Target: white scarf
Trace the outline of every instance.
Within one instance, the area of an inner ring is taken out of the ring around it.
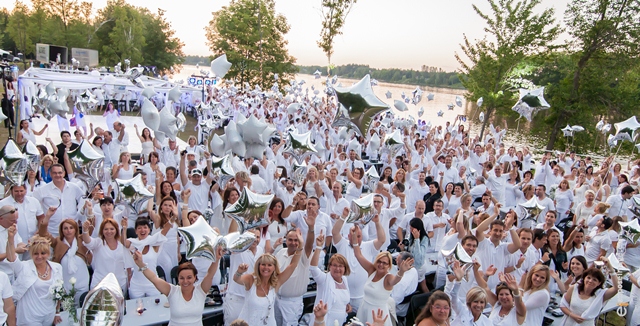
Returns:
[[[67,258],[66,261],[68,273],[72,275],[77,271],[77,266],[75,262],[75,256],[78,249],[77,241],[75,238],[70,245],[65,238],[63,241],[64,243],[69,246],[69,248],[66,254]]]
[[[595,298],[590,305],[580,316],[586,320],[593,320],[599,316],[601,310],[604,305],[604,295],[606,290],[602,289],[598,289],[595,294]],[[574,289],[572,293],[572,300],[582,300],[579,296],[578,284],[574,284]],[[570,308],[570,303],[566,301],[564,296],[563,296],[560,307]],[[564,319],[568,319],[569,317],[565,315]]]

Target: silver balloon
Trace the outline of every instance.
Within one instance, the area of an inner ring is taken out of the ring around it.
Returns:
[[[116,277],[113,273],[109,273],[102,281],[87,293],[81,310],[80,325],[122,325],[124,320],[125,302],[123,293]]]
[[[39,171],[40,163],[40,153],[38,149],[34,143],[30,141],[26,141],[28,142],[23,146],[22,151],[28,161],[29,165],[29,169],[36,172]]]
[[[360,136],[367,132],[371,123],[376,115],[381,112],[388,109],[388,105],[382,101],[375,95],[371,86],[370,77],[371,76],[367,75],[352,86],[347,88],[339,87],[335,87],[336,96],[339,103],[348,110],[349,119],[355,127],[355,130]],[[335,120],[333,126],[336,127]]]
[[[80,179],[85,184],[87,192],[90,193],[95,185],[104,179],[104,155],[99,153],[85,140],[75,149],[67,152],[73,171],[76,175],[76,178]]]
[[[304,161],[306,157],[311,155],[317,153],[317,151],[314,146],[311,142],[311,132],[300,134],[294,132],[290,132],[288,136],[287,142],[285,146],[284,153],[287,153],[293,156],[296,161],[300,164]]]
[[[621,278],[625,277],[626,275],[630,273],[630,272],[629,268],[625,267],[618,259],[614,253],[611,253],[607,258],[611,264],[614,269],[614,270],[618,275]]]
[[[178,228],[178,232],[185,242],[186,248],[186,256],[188,260],[196,257],[208,259],[214,262],[221,258],[216,256],[216,248],[222,238],[206,221],[203,216],[199,216],[197,220],[192,225]]]
[[[186,118],[182,112],[180,112],[176,117],[176,124],[177,128],[180,132],[184,132],[187,124]]]
[[[637,121],[636,116],[632,116],[632,117],[624,121],[620,122],[614,124],[616,131],[615,137],[619,140],[635,141],[636,137],[636,130],[640,128],[640,123]]]
[[[460,243],[456,243],[456,245],[453,249],[449,250],[441,250],[441,252],[444,257],[447,268],[451,272],[453,272],[452,268],[455,261],[459,261],[461,266],[464,273],[463,277],[467,282],[469,278],[469,272],[473,266],[473,262],[472,259],[464,249]]]
[[[404,146],[402,137],[399,130],[397,129],[392,132],[392,133],[385,135],[384,142],[383,142],[385,150],[389,152],[392,157],[395,157],[397,152]]]
[[[462,107],[463,101],[462,97],[458,96],[456,96],[455,101],[455,102],[458,107]]]
[[[531,220],[535,223],[537,220],[538,215],[546,208],[538,202],[536,195],[535,197],[534,195],[531,199],[524,203],[519,204],[519,206],[523,208],[525,210],[526,214],[526,216],[521,220],[523,221],[527,220]]]
[[[377,184],[380,180],[380,177],[375,167],[376,166],[372,166],[366,171],[365,175],[367,179],[367,185],[369,189],[370,192],[374,192],[376,188]]]
[[[350,212],[347,218],[346,223],[359,223],[365,225],[371,221],[379,212],[374,206],[374,199],[377,195],[372,193],[355,200],[353,200],[350,206]]]
[[[214,156],[211,158],[212,162],[213,175],[218,177],[217,181],[222,189],[226,188],[227,182],[235,176],[235,173],[230,162],[230,155],[226,155],[220,158]]]
[[[248,249],[257,239],[255,234],[251,232],[239,233],[241,232],[233,232],[223,236],[220,242],[224,244],[224,248],[231,253],[235,253],[242,252]]]
[[[301,187],[306,177],[308,172],[308,168],[307,164],[303,160],[302,164],[298,164],[297,162],[294,162],[292,166],[292,181],[293,179],[295,185],[299,187]]]
[[[117,179],[115,180],[119,190],[117,194],[117,203],[123,203],[129,206],[135,214],[142,212],[146,201],[154,197],[154,194],[146,188],[142,180],[142,175],[140,174],[131,179]]]
[[[0,182],[4,185],[22,185],[24,182],[25,176],[29,167],[29,163],[28,159],[21,151],[13,139],[8,139],[7,142],[0,152]]]
[[[628,241],[633,244],[637,244],[636,243],[640,237],[640,224],[638,223],[638,219],[634,219],[630,222],[621,222],[619,223],[622,228],[621,232],[620,237]]]
[[[238,200],[232,205],[225,209],[224,214],[234,219],[238,225],[241,234],[248,230],[265,226],[269,224],[268,212],[269,206],[275,195],[263,195],[255,193],[245,187],[242,192]]]

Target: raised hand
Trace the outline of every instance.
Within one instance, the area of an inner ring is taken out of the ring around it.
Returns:
[[[325,237],[322,230],[321,229],[320,235],[316,237],[316,246],[323,247],[325,242]]]
[[[413,268],[414,263],[414,259],[413,258],[404,259],[398,268],[403,274],[412,268]]]
[[[379,309],[378,308],[376,313],[374,310],[371,311],[372,315],[373,323],[369,322],[365,322],[367,326],[384,326],[387,319],[388,319],[388,315],[385,316],[383,310]]]
[[[488,276],[493,276],[497,272],[497,268],[493,265],[490,265],[485,271],[485,275]]]
[[[249,265],[245,263],[238,265],[237,273],[242,274],[246,273],[248,269]]]
[[[324,320],[324,318],[328,311],[328,305],[321,300],[320,300],[317,305],[314,306],[313,312],[316,319],[317,320]]]

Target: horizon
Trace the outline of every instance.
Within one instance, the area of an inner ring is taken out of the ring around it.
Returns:
[[[491,12],[487,0],[463,0],[435,4],[422,0],[402,0],[391,5],[385,0],[368,0],[355,3],[347,19],[341,34],[334,39],[334,52],[331,63],[337,66],[351,64],[367,65],[377,69],[408,69],[419,70],[423,65],[437,67],[449,72],[459,71],[460,66],[454,56],[460,49],[464,33],[472,41],[485,38],[484,22],[471,7],[474,3],[485,13]],[[139,7],[145,7],[154,13],[159,8],[165,10],[165,16],[176,36],[184,43],[183,52],[192,55],[215,57],[223,53],[212,53],[207,46],[204,28],[212,18],[212,13],[229,4],[229,0],[217,1],[193,0],[187,9],[182,2],[167,0],[158,0],[151,4],[146,0],[126,0],[129,4]],[[326,56],[316,44],[321,28],[320,1],[278,0],[276,4],[276,13],[284,15],[291,28],[285,36],[289,53],[296,58],[296,65],[307,66],[315,65],[327,66]],[[555,8],[556,23],[562,23],[566,6],[570,0],[542,0],[537,13],[549,7]],[[97,0],[92,2],[94,6],[94,14],[107,5],[107,0]],[[4,7],[11,11],[15,3],[10,3]],[[31,1],[25,1],[30,8]],[[557,41],[562,41],[565,35]]]

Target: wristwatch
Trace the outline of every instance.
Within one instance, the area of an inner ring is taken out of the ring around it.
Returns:
[[[139,271],[142,272],[143,272],[148,269],[148,265],[146,265],[142,267],[139,267]]]

